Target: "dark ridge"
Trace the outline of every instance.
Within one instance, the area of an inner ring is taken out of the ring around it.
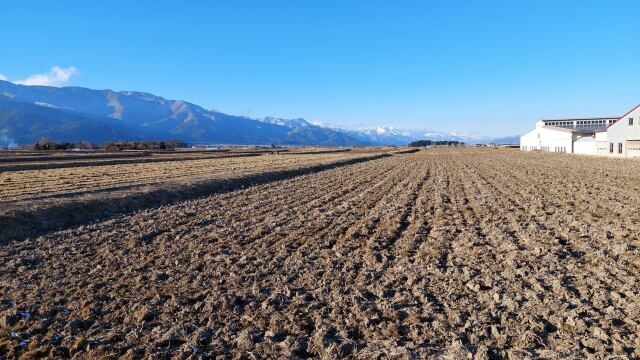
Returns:
[[[20,171],[29,170],[41,170],[61,168],[72,168],[83,167],[104,166],[126,164],[149,163],[178,161],[201,160],[216,158],[226,158],[243,157],[260,156],[264,153],[234,153],[212,154],[212,156],[188,157],[163,158],[161,157],[145,157],[139,156],[131,158],[117,159],[97,161],[91,161],[95,158],[79,158],[74,161],[55,163],[34,164],[16,165],[0,165],[0,172]]]

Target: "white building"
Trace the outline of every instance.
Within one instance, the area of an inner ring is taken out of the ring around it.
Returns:
[[[605,129],[610,125],[615,123],[619,118],[609,117],[607,118],[560,119],[549,119],[537,121],[535,129],[521,136],[520,143],[520,149],[525,151],[539,150],[553,152],[588,154],[593,155],[597,152],[595,135],[596,131]]]
[[[521,136],[520,149],[524,151],[539,150],[544,151],[583,154],[590,155],[604,155],[622,157],[640,157],[640,104],[621,117],[566,119],[549,119],[537,121],[535,129]]]

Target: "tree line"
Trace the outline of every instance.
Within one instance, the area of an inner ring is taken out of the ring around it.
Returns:
[[[444,141],[424,140],[420,140],[416,141],[413,141],[407,146],[412,147],[418,147],[439,146],[460,146],[465,144],[464,142],[456,141]]]
[[[79,142],[56,142],[45,139],[39,141],[32,146],[32,150],[71,150],[75,149],[84,150],[100,149],[113,150],[172,150],[177,148],[186,147],[186,144],[178,140],[156,141],[121,141],[104,143],[100,145],[95,145],[85,141]]]

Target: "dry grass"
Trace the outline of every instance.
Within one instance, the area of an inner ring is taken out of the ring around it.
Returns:
[[[213,157],[209,153],[193,159],[193,152],[174,153],[135,158],[115,161],[133,161],[133,163],[104,164],[105,160],[66,161],[63,168],[0,172],[0,243],[14,238],[36,235],[43,232],[154,206],[159,206],[178,201],[289,177],[388,155],[390,149],[327,152],[311,148],[311,153],[282,155],[261,154],[257,151],[245,151],[237,150]],[[52,161],[46,164],[60,164]],[[161,160],[149,162],[145,160]]]
[[[121,164],[106,166],[87,166],[57,169],[4,172],[0,175],[0,200],[4,202],[96,191],[110,190],[125,187],[152,185],[187,180],[191,182],[224,177],[239,177],[258,172],[275,171],[323,164],[368,156],[367,154],[346,152],[348,153],[333,153],[318,155],[310,154],[282,156],[274,155],[265,155],[257,157],[232,157],[193,159],[169,162]]]

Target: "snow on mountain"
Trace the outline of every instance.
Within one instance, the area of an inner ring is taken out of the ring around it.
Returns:
[[[363,142],[373,145],[394,145],[403,146],[408,144],[413,141],[420,140],[447,141],[459,141],[471,144],[506,143],[512,143],[514,137],[507,137],[495,139],[490,137],[480,136],[472,134],[463,134],[455,132],[444,132],[425,130],[411,130],[401,129],[391,126],[374,126],[361,128],[357,130],[347,130],[334,128],[334,130],[340,131]]]
[[[283,126],[293,129],[299,126],[313,126],[315,125],[301,118],[293,119],[286,119],[268,116],[260,119],[255,119],[257,120],[266,123]]]
[[[452,140],[470,143],[513,142],[512,138],[492,139],[462,134],[421,130],[408,130],[382,125],[347,129],[324,125],[318,120],[308,121],[302,118],[288,119],[269,116],[261,119],[254,119],[244,116],[235,116],[212,110],[208,110],[186,101],[166,99],[146,92],[128,91],[96,90],[78,87],[23,86],[0,80],[0,134],[13,137],[22,143],[31,143],[45,137],[57,140],[79,139],[93,141],[101,141],[123,139],[178,139],[188,142],[202,142],[244,144],[280,144],[342,146],[377,145],[406,145],[415,140]]]
[[[367,132],[371,134],[375,133],[378,136],[401,136],[410,137],[411,133],[407,131],[403,131],[396,128],[392,126],[376,126],[376,127],[368,130]]]
[[[56,141],[85,140],[98,143],[105,141],[147,139],[177,139],[187,142],[233,144],[269,144],[343,146],[353,146],[366,144],[336,131],[315,126],[302,119],[289,120],[270,118],[263,121],[211,111],[183,100],[169,100],[146,92],[98,90],[76,87],[27,86],[0,80],[0,134],[14,139],[21,144],[33,143],[44,137]]]
[[[415,140],[447,140],[464,141],[466,138],[455,133],[451,133],[419,130],[409,130],[401,129],[391,126],[375,126],[367,128],[363,128],[356,130],[339,130],[361,141],[367,142],[373,145],[393,145],[404,146]]]

